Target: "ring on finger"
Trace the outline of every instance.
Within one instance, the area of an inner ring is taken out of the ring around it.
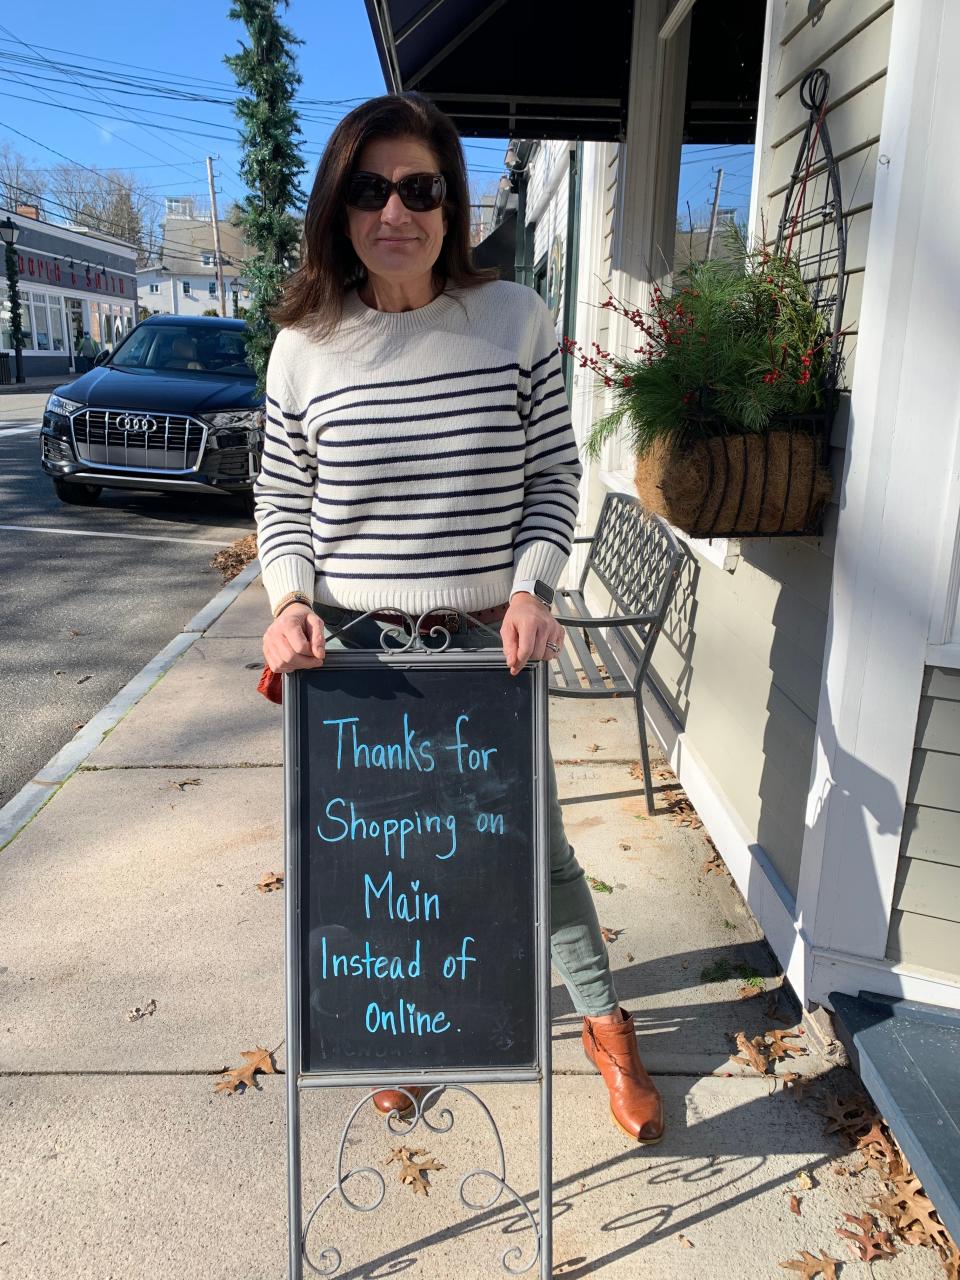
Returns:
[[[555,653],[559,653],[561,646],[555,642],[547,641],[545,647]]]

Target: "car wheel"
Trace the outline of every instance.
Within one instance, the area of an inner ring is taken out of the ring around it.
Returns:
[[[57,497],[63,502],[74,505],[92,505],[98,502],[102,492],[102,487],[81,483],[72,483],[59,479],[53,479],[53,486]]]

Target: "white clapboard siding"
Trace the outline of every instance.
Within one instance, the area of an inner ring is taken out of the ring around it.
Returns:
[[[919,707],[904,826],[902,835],[887,953],[889,959],[960,976],[960,672],[943,668],[927,668]]]

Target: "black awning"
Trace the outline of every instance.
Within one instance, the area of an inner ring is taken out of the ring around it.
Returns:
[[[534,4],[527,0],[364,0],[388,88],[423,92],[454,120],[460,133],[467,136],[616,140],[625,138],[634,0],[623,0],[594,12],[568,3]]]
[[[514,280],[517,227],[517,214],[512,209],[495,228],[472,249],[472,256],[476,265],[482,267],[496,267],[499,271],[501,280]]]
[[[709,0],[700,0],[692,10],[683,138],[684,143],[726,145],[754,142],[762,58],[766,0],[740,0],[734,5],[713,3]]]

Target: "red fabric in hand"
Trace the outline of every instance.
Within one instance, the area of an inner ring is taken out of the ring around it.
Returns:
[[[281,706],[283,700],[282,693],[283,687],[282,674],[275,672],[265,663],[256,689],[270,701]]]

